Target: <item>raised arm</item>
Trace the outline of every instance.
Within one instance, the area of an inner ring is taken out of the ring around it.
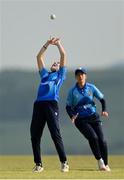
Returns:
[[[44,55],[46,50],[50,44],[52,45],[56,45],[58,47],[60,54],[60,67],[61,67],[65,66],[66,62],[66,54],[64,48],[61,43],[59,38],[53,38],[49,40],[42,46],[42,47],[38,54],[37,55],[37,60],[38,68],[39,70],[43,68],[44,67],[45,67],[44,59]]]
[[[66,65],[66,53],[64,48],[60,42],[59,40],[57,46],[58,47],[60,54],[60,67],[62,67]]]
[[[44,66],[45,68],[44,59],[44,54],[46,50],[50,43],[49,42],[48,40],[42,47],[38,54],[37,55],[37,62],[38,68],[39,70],[43,68]]]
[[[62,67],[66,65],[66,53],[64,48],[61,43],[59,38],[55,38],[52,43],[52,44],[57,46],[59,50],[60,54],[60,67]]]
[[[53,43],[56,39],[57,38],[52,38],[50,39],[43,45],[41,49],[37,55],[37,60],[38,68],[39,70],[43,68],[44,66],[45,68],[44,60],[44,56],[45,52],[50,44],[54,44]]]

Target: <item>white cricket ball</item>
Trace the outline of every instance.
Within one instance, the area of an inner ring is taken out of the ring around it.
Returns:
[[[57,17],[56,16],[55,14],[51,14],[50,17],[51,20],[53,20]]]

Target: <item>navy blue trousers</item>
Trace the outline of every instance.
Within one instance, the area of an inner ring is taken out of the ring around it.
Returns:
[[[44,128],[46,123],[47,123],[52,139],[54,143],[59,156],[59,158],[61,162],[65,162],[67,159],[66,160],[66,155],[64,150],[64,146],[62,140],[60,132],[59,123],[59,112],[58,105],[56,101],[42,101],[38,102],[35,102],[34,105],[32,119],[30,130],[31,134],[32,150],[33,148],[34,162],[37,163],[41,163],[42,165],[41,155],[41,151],[40,144],[43,131]]]
[[[101,121],[99,120],[99,116],[93,115],[95,116],[91,116],[89,120],[89,118],[77,118],[75,122],[75,125],[78,129],[84,136],[88,141],[91,149],[96,159],[99,160],[101,157],[104,161],[105,165],[109,164],[108,163],[108,155],[107,144],[105,140],[104,139],[103,131],[102,130]]]

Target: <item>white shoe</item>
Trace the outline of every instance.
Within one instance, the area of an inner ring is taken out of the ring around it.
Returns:
[[[61,163],[61,171],[64,172],[68,172],[69,170],[69,166],[67,162],[63,162],[65,163]]]
[[[42,166],[38,165],[36,165],[33,169],[32,171],[38,173],[42,172],[44,169]]]
[[[98,161],[98,166],[100,171],[107,171],[107,169],[102,158],[99,160]]]
[[[106,171],[111,171],[110,167],[107,165],[106,166]]]

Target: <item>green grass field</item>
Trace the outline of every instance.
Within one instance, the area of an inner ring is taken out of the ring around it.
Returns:
[[[97,163],[93,156],[68,156],[68,160],[70,167],[70,171],[67,173],[62,173],[60,170],[60,164],[57,156],[43,156],[43,159],[44,171],[40,173],[34,173],[33,174],[32,169],[34,165],[32,156],[0,156],[0,179],[124,179],[124,156],[110,156],[109,158],[110,166],[112,171],[110,172],[101,172],[97,170]]]

